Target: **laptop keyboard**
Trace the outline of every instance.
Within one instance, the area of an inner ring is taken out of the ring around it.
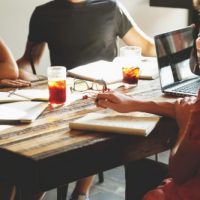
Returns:
[[[195,96],[198,92],[198,90],[200,86],[200,79],[197,80],[197,81],[190,83],[175,89],[172,90],[175,92],[179,92],[189,94],[187,93],[191,94],[194,94]]]

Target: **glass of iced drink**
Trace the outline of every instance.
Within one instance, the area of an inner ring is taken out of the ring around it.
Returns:
[[[66,78],[67,72],[66,67],[62,66],[51,66],[53,67],[48,67],[47,73],[48,79],[49,97],[49,103],[53,105],[56,104],[64,104],[66,100]]]
[[[123,82],[130,84],[137,84],[139,79],[140,70],[141,58],[141,48],[137,46],[125,46],[120,48],[120,57],[122,69],[123,77]]]
[[[123,78],[123,82],[125,83],[132,84],[137,84],[139,79],[139,68],[137,67],[130,67],[126,66],[128,67],[122,67]]]

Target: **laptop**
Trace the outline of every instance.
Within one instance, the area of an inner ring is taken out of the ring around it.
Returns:
[[[165,33],[160,34],[155,36],[154,38],[156,49],[158,63],[160,82],[162,92],[166,94],[178,96],[197,96],[200,83],[200,77],[194,73],[196,64],[195,65],[197,59],[194,52],[195,32],[195,25],[190,26],[186,27],[180,29]]]

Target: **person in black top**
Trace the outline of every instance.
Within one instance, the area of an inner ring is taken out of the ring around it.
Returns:
[[[17,61],[21,72],[21,78],[27,80],[33,80],[37,78],[33,75],[25,70],[30,66],[30,57],[31,55],[33,65],[36,66],[39,62],[45,48],[45,44],[47,44],[49,49],[50,55],[51,65],[57,65],[66,66],[67,69],[71,69],[77,66],[103,59],[103,60],[112,61],[117,55],[117,38],[119,37],[128,45],[140,46],[142,49],[142,54],[145,56],[156,56],[153,40],[146,35],[136,24],[122,5],[118,1],[112,0],[54,0],[36,8],[33,13],[30,21],[28,39],[24,55]],[[78,181],[72,196],[73,200],[79,199],[88,199],[88,194],[93,178],[93,176]]]
[[[32,50],[32,58],[35,65],[38,64],[46,44],[48,44],[50,55],[51,65],[60,65],[65,66],[69,69],[102,59],[104,60],[111,61],[117,56],[117,37],[121,37],[127,45],[134,45],[142,47],[142,54],[145,56],[156,56],[153,40],[143,33],[120,3],[113,0],[55,0],[47,3],[36,8],[33,13],[30,22],[28,39],[24,55],[18,60],[18,65],[25,70],[29,64],[30,66],[30,51]],[[31,79],[33,78],[30,73],[29,76],[24,75],[26,79]]]

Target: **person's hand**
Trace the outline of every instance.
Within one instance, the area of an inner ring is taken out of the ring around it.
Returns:
[[[186,128],[190,115],[191,111],[194,106],[195,103],[197,99],[196,97],[187,97],[183,98],[179,98],[176,102],[175,108],[176,118],[177,123],[180,129],[186,130],[184,129]]]
[[[31,84],[31,82],[19,79],[12,80],[10,79],[4,79],[0,80],[0,86],[7,87],[29,87]]]
[[[133,111],[133,105],[132,105],[134,102],[132,97],[128,96],[118,92],[107,92],[105,93],[99,93],[96,98],[95,101],[97,106],[104,108],[109,108],[114,110],[118,112],[124,113]]]

